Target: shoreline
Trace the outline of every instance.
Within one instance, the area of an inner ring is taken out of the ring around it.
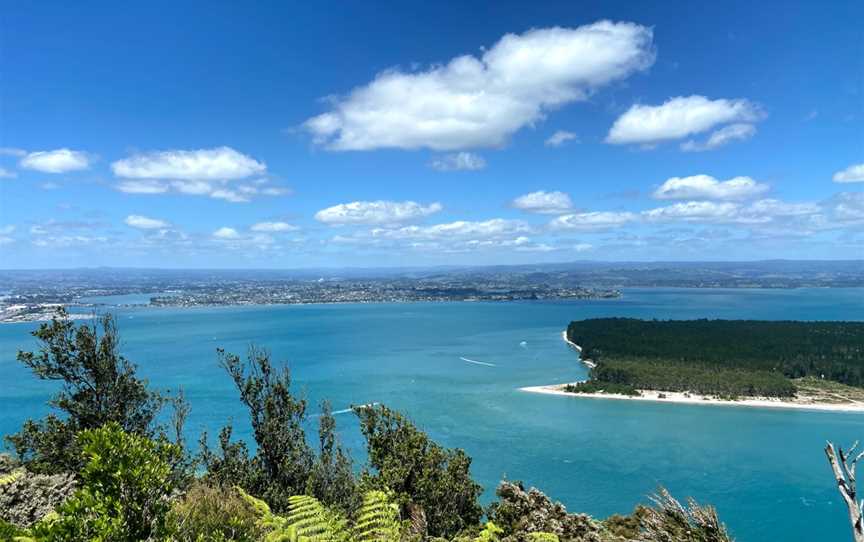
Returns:
[[[758,398],[754,397],[734,400],[726,400],[695,394],[685,394],[681,392],[661,392],[654,390],[638,390],[643,394],[639,396],[630,396],[618,394],[596,393],[573,393],[564,391],[564,387],[569,384],[557,384],[555,385],[531,386],[519,388],[519,391],[578,398],[621,400],[628,401],[642,401],[675,404],[722,406],[739,406],[755,408],[791,409],[802,410],[842,412],[864,412],[864,403],[829,403],[807,402],[769,398]],[[661,399],[660,394],[666,396]]]
[[[580,361],[590,369],[596,368],[596,363],[588,359],[583,359],[581,355],[582,353],[582,347],[579,345],[569,340],[567,336],[567,331],[566,329],[561,332],[563,341],[578,351],[580,355]]]

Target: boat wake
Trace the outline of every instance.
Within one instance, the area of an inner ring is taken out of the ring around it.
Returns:
[[[474,360],[464,357],[460,357],[460,359],[466,362],[474,364],[486,366],[495,367],[496,365],[492,363]]]

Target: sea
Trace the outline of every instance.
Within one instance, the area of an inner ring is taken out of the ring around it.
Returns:
[[[174,308],[149,307],[146,294],[88,299],[102,311],[115,313],[122,338],[122,352],[157,389],[182,389],[192,408],[186,427],[187,439],[194,444],[205,430],[213,442],[220,427],[231,421],[236,437],[251,441],[247,415],[227,374],[217,365],[217,347],[243,355],[252,344],[270,350],[275,361],[290,366],[294,390],[309,401],[308,438],[314,439],[320,401],[327,399],[335,412],[340,435],[359,469],[365,462],[364,443],[350,405],[383,403],[404,413],[442,446],[463,448],[473,459],[472,474],[484,487],[483,503],[492,501],[499,480],[519,480],[564,503],[568,510],[600,517],[628,513],[663,485],[678,498],[713,504],[737,541],[851,541],[846,512],[823,451],[827,439],[845,445],[864,438],[864,413],[841,413],[726,406],[663,404],[542,395],[520,391],[519,387],[576,381],[588,376],[576,353],[562,341],[561,332],[572,319],[612,316],[667,319],[720,318],[732,319],[864,320],[864,289],[625,289],[621,299],[518,302],[462,302]],[[0,435],[16,432],[24,420],[49,413],[46,402],[60,384],[38,380],[16,361],[16,352],[37,347],[30,334],[36,323],[0,324]]]

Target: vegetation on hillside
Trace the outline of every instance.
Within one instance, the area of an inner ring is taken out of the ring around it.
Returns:
[[[173,441],[153,421],[165,398],[148,390],[145,382],[135,376],[135,367],[116,352],[118,339],[112,318],[104,317],[98,325],[74,327],[63,313],[34,333],[41,343],[41,353],[20,352],[19,358],[39,375],[63,380],[65,389],[55,402],[67,414],[49,423],[26,422],[24,434],[10,437],[18,459],[0,458],[0,520],[0,539],[27,542],[71,542],[91,539],[106,542],[164,541],[187,542],[368,542],[625,542],[720,542],[731,540],[713,510],[693,504],[684,509],[663,492],[653,508],[639,507],[632,516],[616,516],[600,522],[584,514],[571,514],[536,489],[525,491],[521,484],[505,482],[499,487],[497,499],[484,514],[478,500],[482,489],[470,476],[471,459],[461,450],[442,448],[402,415],[382,405],[355,407],[368,448],[369,463],[357,477],[336,436],[335,420],[325,403],[320,419],[316,451],[303,432],[307,403],[293,394],[288,370],[274,365],[266,351],[252,347],[246,360],[219,350],[218,360],[235,384],[249,415],[255,441],[254,454],[245,442],[233,440],[230,424],[220,432],[216,449],[209,448],[204,435],[200,453],[193,458],[178,435],[187,409],[179,408]],[[52,449],[50,442],[69,444],[67,449]]]
[[[816,322],[725,320],[694,320],[668,321],[625,318],[597,318],[571,322],[567,330],[568,339],[581,346],[583,357],[597,363],[591,372],[592,388],[608,388],[612,385],[664,391],[687,392],[728,397],[744,396],[789,397],[796,395],[796,386],[790,379],[812,376],[864,388],[864,322]],[[573,391],[587,391],[587,386]]]

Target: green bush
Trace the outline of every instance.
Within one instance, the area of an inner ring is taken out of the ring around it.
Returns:
[[[176,445],[154,441],[136,434],[127,433],[115,422],[98,429],[83,431],[77,438],[85,457],[86,465],[80,474],[81,488],[52,514],[35,525],[33,533],[37,539],[53,542],[93,540],[116,541],[139,541],[164,534],[166,515],[170,507],[169,497],[174,491],[171,465],[176,462],[181,452]]]
[[[119,338],[114,318],[110,314],[101,317],[91,325],[75,325],[63,309],[59,309],[51,322],[43,324],[32,333],[41,344],[38,352],[19,351],[16,357],[40,379],[62,381],[64,387],[49,403],[61,412],[60,416],[51,413],[41,421],[27,420],[19,433],[6,437],[30,471],[48,474],[79,471],[82,466],[82,456],[76,436],[81,430],[94,429],[111,422],[118,424],[124,431],[152,437],[157,431],[154,420],[166,402],[177,401],[148,389],[147,382],[136,377],[136,367],[118,352]]]
[[[264,538],[266,530],[258,521],[258,513],[236,488],[224,488],[201,483],[197,483],[190,488],[183,498],[175,501],[167,517],[167,528],[173,542],[257,542]]]
[[[386,488],[395,494],[406,512],[412,504],[421,507],[425,519],[427,534],[431,536],[452,537],[467,527],[478,525],[482,515],[482,510],[477,501],[483,489],[470,476],[471,459],[462,449],[445,449],[437,444],[400,414],[383,405],[354,408],[361,422],[361,430],[367,441],[369,462],[376,472],[364,474],[364,483],[369,487]],[[417,514],[405,513],[406,518]]]

